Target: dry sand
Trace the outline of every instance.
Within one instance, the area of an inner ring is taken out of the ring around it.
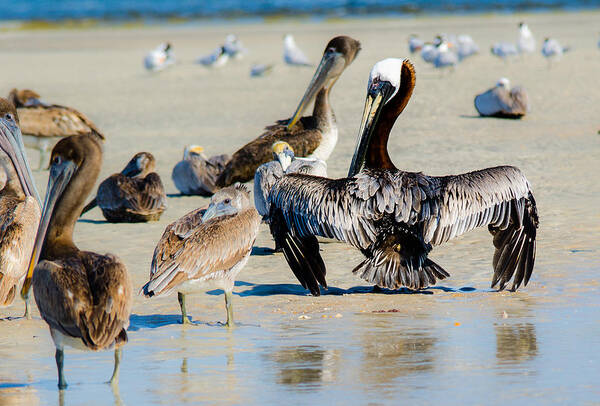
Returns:
[[[65,373],[70,386],[66,394],[57,394],[53,347],[46,325],[35,310],[33,321],[0,322],[0,404],[108,404],[114,400],[116,404],[238,403],[396,403],[400,400],[422,403],[491,403],[560,402],[593,404],[598,401],[600,326],[598,280],[600,134],[600,51],[597,47],[599,12],[519,15],[487,15],[310,22],[281,20],[257,24],[193,24],[133,28],[115,27],[84,30],[12,31],[0,33],[1,95],[16,87],[34,88],[48,101],[74,106],[89,115],[107,135],[101,179],[120,170],[135,152],[153,152],[168,194],[177,192],[169,176],[187,143],[203,144],[208,154],[229,153],[258,135],[266,124],[291,116],[312,74],[312,69],[292,68],[281,64],[281,38],[289,32],[315,63],[329,37],[344,33],[361,41],[363,50],[335,86],[331,101],[338,120],[340,140],[328,163],[331,177],[345,176],[350,161],[363,106],[368,71],[375,62],[386,57],[410,57],[416,65],[417,81],[413,98],[396,124],[390,142],[391,156],[399,168],[435,175],[455,173],[504,164],[521,167],[532,183],[541,219],[536,267],[530,284],[516,293],[489,292],[493,247],[486,229],[478,230],[434,250],[430,256],[453,275],[424,294],[369,293],[370,287],[349,272],[361,260],[361,253],[344,244],[322,244],[331,293],[318,298],[305,295],[281,255],[262,255],[261,247],[273,247],[266,225],[262,227],[254,254],[239,277],[234,305],[235,315],[242,326],[230,332],[213,323],[226,319],[222,296],[216,291],[188,297],[188,311],[200,325],[185,328],[177,324],[179,309],[175,296],[147,300],[136,295],[121,376],[120,393],[100,384],[111,375],[112,353],[95,354],[66,350]],[[80,248],[117,254],[126,263],[136,290],[147,280],[153,249],[167,224],[209,200],[201,197],[171,197],[160,223],[108,225],[97,208],[76,225],[75,239]],[[471,34],[483,51],[443,77],[416,55],[409,56],[405,39],[412,32],[429,39],[439,32]],[[476,118],[473,95],[492,86],[503,75],[528,89],[533,111],[521,121]],[[516,41],[516,23],[527,20],[540,46],[544,36],[552,36],[574,49],[550,69],[540,53],[505,64],[487,52],[493,41]],[[193,63],[197,57],[210,51],[232,31],[251,49],[245,60],[211,71]],[[178,65],[156,75],[144,71],[141,64],[145,52],[166,39],[173,43]],[[248,77],[251,62],[277,63],[272,75],[255,79]],[[17,299],[1,316],[20,316],[24,305]],[[47,172],[34,174],[41,193],[45,191]],[[28,150],[32,162],[37,163],[37,152]],[[392,309],[398,311],[381,314],[372,311]]]

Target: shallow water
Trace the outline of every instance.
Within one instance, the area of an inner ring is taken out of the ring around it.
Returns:
[[[600,54],[595,44],[598,14],[525,15],[537,37],[551,33],[576,49],[550,70],[538,54],[506,65],[485,53],[466,62],[452,74],[442,77],[414,56],[418,82],[413,99],[397,123],[390,142],[391,154],[398,167],[434,174],[454,173],[501,164],[519,165],[533,185],[541,218],[537,262],[530,284],[515,293],[490,291],[492,244],[486,229],[478,230],[434,250],[430,256],[448,270],[452,277],[423,292],[377,292],[349,272],[362,255],[343,244],[322,244],[330,289],[318,298],[305,295],[280,255],[265,255],[265,248],[273,245],[266,227],[261,230],[253,255],[236,283],[234,309],[239,326],[230,331],[218,324],[225,319],[224,300],[220,290],[188,297],[188,311],[197,325],[181,327],[176,296],[146,300],[136,295],[118,392],[102,383],[111,376],[113,353],[87,353],[66,349],[65,367],[69,390],[57,392],[53,346],[45,324],[39,319],[0,322],[0,404],[221,404],[260,403],[396,404],[400,401],[421,404],[535,404],[542,403],[597,404],[600,398],[600,316],[598,242],[600,238],[598,171],[600,167],[598,124]],[[381,21],[375,26],[356,21],[330,23],[150,29],[10,34],[0,41],[4,75],[0,82],[1,95],[14,86],[36,88],[45,98],[81,108],[108,134],[101,179],[121,169],[130,156],[144,148],[154,153],[168,193],[176,192],[168,175],[186,143],[202,143],[210,155],[255,137],[262,126],[291,112],[313,72],[278,66],[267,79],[249,80],[250,60],[279,60],[281,34],[291,30],[315,61],[328,37],[343,31],[363,41],[363,52],[337,83],[331,99],[340,125],[340,141],[328,164],[331,176],[344,176],[351,157],[362,106],[367,73],[374,62],[389,55],[408,55],[404,40],[411,31],[431,36],[438,31],[471,33],[483,49],[497,39],[514,38],[516,23],[524,16],[474,17]],[[168,223],[208,200],[194,197],[173,197],[160,223],[108,225],[95,209],[77,224],[75,240],[82,248],[117,254],[127,265],[136,290],[146,281],[153,248]],[[475,119],[471,97],[492,85],[502,75],[528,88],[534,110],[522,121]],[[253,51],[247,60],[213,72],[191,64],[192,59],[232,30]],[[140,66],[143,53],[166,37],[173,41],[181,64],[159,75],[147,75]],[[18,300],[1,314],[18,316],[23,308]],[[44,191],[48,172],[34,174],[39,188]]]

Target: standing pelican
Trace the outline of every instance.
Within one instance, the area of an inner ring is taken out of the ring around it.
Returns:
[[[285,63],[289,65],[298,66],[312,66],[308,59],[304,53],[297,45],[292,35],[287,33],[284,37],[284,45],[283,58]]]
[[[162,182],[158,174],[154,172],[156,162],[154,156],[147,152],[140,152],[135,155],[121,172],[110,176],[99,185],[97,195],[83,210],[81,215],[99,205],[106,220],[113,223],[126,222],[137,222],[158,221],[166,208],[166,196]]]
[[[283,249],[287,262],[301,283],[315,295],[320,295],[319,284],[326,287],[325,268],[315,236],[335,238],[359,248],[367,258],[352,271],[366,280],[379,286],[394,289],[404,286],[420,290],[450,275],[427,256],[434,245],[439,245],[476,227],[488,225],[496,249],[493,260],[494,272],[492,284],[502,290],[514,275],[512,290],[529,281],[534,265],[538,219],[536,206],[529,183],[519,169],[507,166],[491,168],[454,176],[433,177],[397,169],[388,154],[387,143],[393,124],[408,103],[415,85],[415,71],[409,60],[387,59],[376,63],[369,76],[366,101],[356,147],[347,179],[331,179],[295,174],[284,176],[275,184],[269,196],[271,207],[270,221],[272,233]]]
[[[26,146],[36,149],[40,152],[40,157],[38,169],[42,169],[48,162],[48,152],[60,138],[81,134],[94,134],[104,141],[104,136],[90,119],[82,113],[72,108],[43,102],[38,93],[28,89],[20,90],[12,88],[8,98],[16,107],[20,120],[20,124],[24,142]]]
[[[526,23],[520,22],[519,25],[519,35],[517,45],[518,52],[522,54],[535,52],[535,39],[532,34],[532,33]]]
[[[213,156],[209,159],[203,154],[204,148],[197,145],[191,145],[184,148],[183,160],[177,163],[173,169],[171,177],[177,189],[184,195],[190,195],[211,196],[216,190],[215,183],[218,176],[224,169],[226,164],[229,160],[229,156],[225,154]]]
[[[244,146],[235,153],[217,180],[217,187],[225,187],[237,182],[246,182],[252,179],[258,166],[271,160],[272,154],[271,148],[273,143],[279,140],[287,142],[293,149],[297,156],[316,158],[326,161],[337,143],[338,132],[335,117],[329,103],[329,94],[334,84],[345,69],[352,63],[360,49],[360,42],[346,36],[339,36],[330,40],[326,47],[321,61],[305,93],[292,118],[288,120],[282,120],[272,126],[267,127],[265,132],[259,137]],[[313,116],[300,117],[314,98]]]
[[[167,42],[159,45],[154,49],[147,54],[144,59],[144,65],[147,70],[157,72],[155,71],[160,71],[175,63],[175,58],[173,54],[171,44]]]
[[[212,196],[210,204],[206,210],[200,209],[191,212],[167,227],[155,249],[150,272],[150,280],[140,290],[147,298],[177,291],[182,314],[182,324],[188,323],[185,301],[185,295],[215,286],[224,290],[227,315],[227,326],[233,326],[232,292],[236,276],[245,265],[249,257],[258,232],[260,217],[250,203],[249,190],[243,185],[237,185],[220,190]]]
[[[104,255],[79,250],[73,241],[73,231],[85,200],[91,191],[100,171],[102,155],[102,146],[99,139],[91,135],[78,135],[60,140],[52,151],[49,180],[39,228],[35,240],[33,252],[26,278],[21,293],[22,297],[27,301],[30,286],[33,285],[35,300],[41,316],[49,326],[56,349],[55,355],[58,372],[58,387],[63,390],[67,385],[63,373],[64,346],[96,351],[115,347],[115,364],[111,382],[117,384],[122,345],[127,341],[127,330],[131,308],[131,285],[126,267],[118,258],[110,254]]]
[[[272,187],[284,174],[299,173],[316,176],[327,177],[327,165],[325,161],[313,158],[296,158],[293,149],[287,142],[279,141],[274,143],[272,147],[274,160],[258,167],[254,177],[254,201],[256,209],[263,218],[267,217],[269,213],[268,195]]]
[[[30,169],[25,154],[19,124],[19,119],[15,107],[5,99],[0,98],[0,162],[0,307],[11,305],[16,294],[18,284],[26,274],[40,218],[40,200],[33,182]]]
[[[500,78],[494,87],[481,94],[477,95],[474,100],[475,107],[481,116],[489,116],[503,118],[522,118],[529,110],[529,105],[527,92],[522,87],[518,86],[511,89],[509,80],[506,78]]]

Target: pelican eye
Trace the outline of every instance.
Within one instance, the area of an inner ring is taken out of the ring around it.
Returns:
[[[225,199],[224,202],[224,204],[230,204],[231,203],[231,199],[227,198],[229,199]]]
[[[14,117],[12,113],[8,113],[5,115],[5,119],[9,121],[14,121]]]
[[[61,157],[57,155],[52,159],[52,165],[60,165],[60,164],[62,161]]]

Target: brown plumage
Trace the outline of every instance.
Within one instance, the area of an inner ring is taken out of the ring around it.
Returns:
[[[18,116],[14,107],[4,99],[0,99],[0,228],[0,306],[7,306],[12,303],[16,295],[18,285],[26,273],[33,248],[34,240],[41,214],[37,194],[32,193],[28,185],[24,185],[18,175],[19,168],[24,174],[30,170],[26,167],[18,168],[22,163],[28,165],[23,152],[19,147],[22,143],[18,129]],[[22,154],[22,162],[16,159],[17,154]]]
[[[155,166],[155,159],[153,155],[147,152],[140,152],[133,157],[121,173],[113,174],[101,183],[98,189],[97,196],[83,209],[82,214],[92,209],[97,205],[101,208],[103,214],[107,221],[116,223],[121,222],[135,222],[158,221],[167,206],[166,196],[162,182],[158,174],[154,172]]]
[[[319,285],[327,287],[325,279],[326,269],[320,254],[316,236],[339,239],[359,248],[366,258],[352,272],[377,286],[394,289],[404,286],[414,289],[425,288],[450,275],[427,256],[432,248],[477,227],[488,226],[496,249],[493,259],[492,287],[498,286],[501,291],[512,280],[511,291],[527,284],[534,268],[538,220],[537,209],[529,182],[519,169],[507,166],[490,168],[463,174],[438,177],[398,170],[389,157],[387,143],[392,126],[410,99],[415,83],[415,70],[408,60],[387,59],[375,64],[369,79],[366,102],[357,145],[347,178],[333,179],[293,174],[282,177],[273,187],[269,196],[271,230],[277,243],[282,247],[286,260],[301,283],[315,295],[320,295]]]
[[[237,185],[220,190],[213,196],[207,209],[199,209],[189,213],[167,227],[155,249],[150,272],[150,281],[140,290],[145,296],[150,297],[177,291],[182,310],[182,323],[188,323],[185,307],[185,294],[200,291],[209,286],[224,288],[228,313],[228,326],[233,323],[231,304],[231,294],[234,284],[235,278],[247,261],[257,234],[261,219],[255,209],[251,206],[249,192],[245,186]]]
[[[228,186],[236,182],[246,182],[253,179],[257,167],[272,160],[272,154],[271,147],[275,141],[285,141],[291,146],[298,157],[313,157],[326,161],[333,150],[337,141],[337,126],[334,115],[329,102],[329,92],[345,68],[351,64],[360,50],[360,42],[346,36],[339,36],[330,40],[325,49],[323,57],[312,80],[293,117],[286,120],[280,120],[274,125],[267,127],[262,135],[244,146],[233,154],[225,169],[217,179],[217,187],[223,187]],[[305,117],[300,117],[314,98],[313,115]]]
[[[91,135],[78,135],[60,140],[52,152],[50,176],[42,218],[36,239],[32,264],[39,258],[39,263],[29,272],[23,287],[22,295],[27,298],[29,286],[33,284],[36,303],[42,317],[48,323],[56,348],[56,358],[59,375],[59,388],[67,386],[62,372],[64,345],[96,351],[115,347],[115,368],[111,382],[117,382],[120,356],[120,346],[127,341],[127,330],[131,308],[131,283],[125,265],[116,257],[110,254],[104,255],[79,250],[73,241],[73,230],[86,198],[99,174],[102,156],[102,146],[98,138]]]
[[[73,108],[54,104],[48,104],[40,100],[40,95],[29,89],[20,90],[12,88],[8,98],[17,108],[21,123],[21,129],[27,146],[40,150],[40,169],[47,164],[47,153],[54,144],[61,138],[75,135],[92,134],[104,140],[104,135],[86,115]]]

